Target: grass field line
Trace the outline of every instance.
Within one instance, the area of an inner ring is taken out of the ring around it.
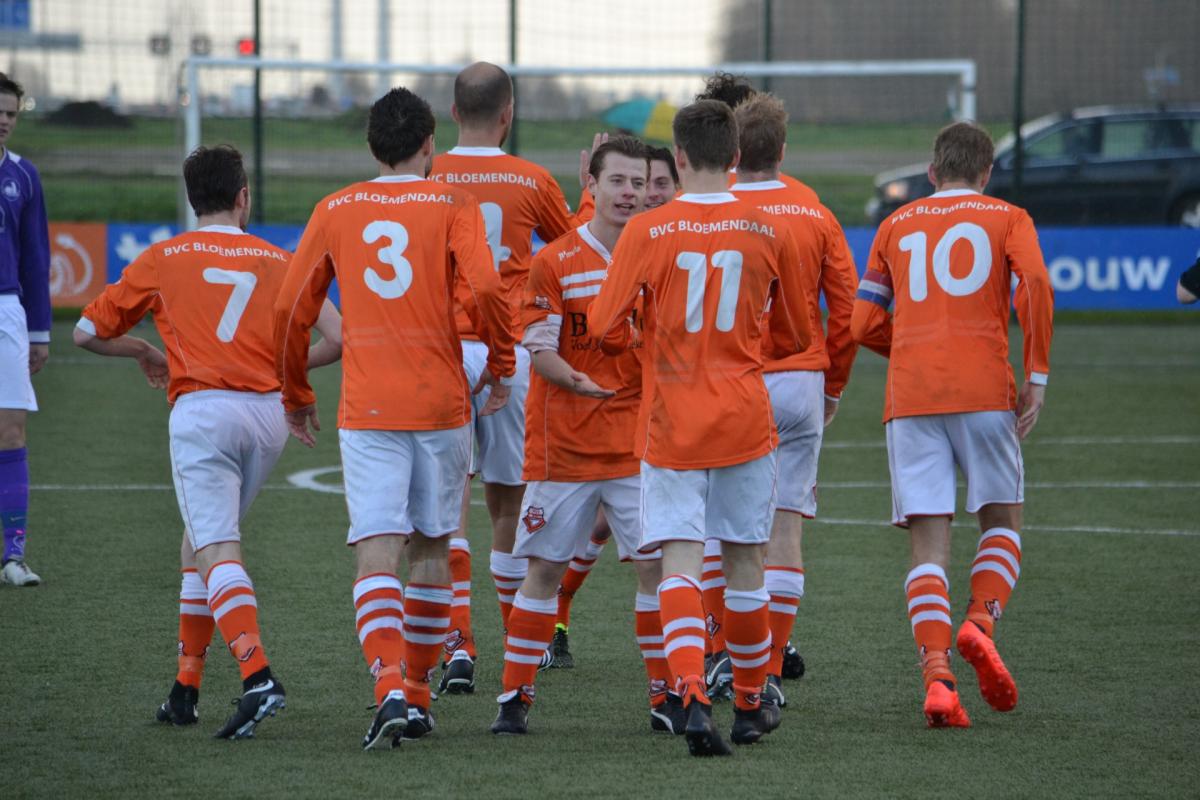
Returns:
[[[1114,527],[1108,526],[1083,526],[1022,525],[1022,531],[1058,533],[1105,533],[1131,535],[1155,535],[1185,537],[1200,537],[1200,530]],[[894,527],[889,523],[878,520],[817,517],[813,522],[839,526],[864,527]],[[978,528],[975,522],[962,521],[952,523],[953,528]]]
[[[1070,446],[1116,445],[1185,445],[1200,444],[1200,436],[1188,435],[1153,435],[1151,436],[1068,436],[1035,438],[1027,440],[1023,445]],[[828,441],[821,444],[822,449],[836,450],[841,449],[886,449],[886,442],[881,439],[873,441]]]

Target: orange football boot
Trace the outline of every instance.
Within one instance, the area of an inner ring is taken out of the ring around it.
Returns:
[[[1016,684],[997,651],[993,640],[979,629],[974,623],[968,621],[961,626],[957,635],[957,649],[962,656],[976,671],[981,694],[987,703],[996,711],[1005,712],[1010,711],[1017,705],[1018,695]]]
[[[931,683],[928,688],[924,705],[924,712],[928,726],[932,728],[955,727],[967,728],[971,726],[971,722],[965,710],[960,703],[957,691],[947,687],[943,681],[937,680]]]

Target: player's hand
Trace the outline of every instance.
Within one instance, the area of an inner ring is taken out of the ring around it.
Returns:
[[[824,426],[828,427],[831,423],[836,415],[840,404],[838,400],[828,397],[824,397]]]
[[[603,143],[608,141],[609,135],[605,132],[601,132],[594,135],[592,146],[590,150],[586,149],[580,151],[580,158],[579,177],[581,188],[586,188],[591,157],[595,150]]]
[[[479,394],[486,388],[490,387],[489,398],[479,412],[479,416],[488,416],[494,414],[505,406],[511,392],[511,387],[502,384],[500,379],[495,377],[489,369],[484,369],[483,373],[473,390],[472,394]]]
[[[35,374],[43,368],[49,357],[49,345],[46,343],[31,343],[29,346],[29,370],[31,375]]]
[[[136,358],[139,367],[145,376],[149,386],[156,389],[166,389],[169,381],[168,362],[165,355],[151,344],[147,343],[144,353]]]
[[[315,446],[314,432],[320,431],[320,427],[316,405],[313,404],[285,414],[287,425],[291,435],[310,448]],[[311,432],[308,428],[311,423]]]
[[[1018,395],[1017,402],[1017,433],[1020,439],[1024,440],[1032,430],[1036,423],[1041,410],[1044,404],[1045,390],[1045,385],[1033,384],[1027,381],[1023,385]]]
[[[589,376],[584,373],[572,370],[569,377],[572,391],[583,396],[600,399],[605,399],[613,396],[617,393],[613,390],[605,389],[596,384]]]

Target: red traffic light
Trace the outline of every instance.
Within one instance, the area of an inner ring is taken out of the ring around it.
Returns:
[[[251,37],[242,37],[237,40],[237,51],[239,56],[248,57],[254,56],[256,53],[255,40]]]

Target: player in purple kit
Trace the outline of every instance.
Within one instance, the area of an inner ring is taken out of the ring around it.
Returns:
[[[41,580],[24,561],[29,493],[29,475],[25,437],[26,413],[38,410],[30,376],[40,370],[48,360],[51,319],[49,280],[49,244],[46,211],[38,173],[31,163],[7,149],[7,140],[15,128],[23,95],[21,86],[0,72],[0,524],[3,528],[3,551],[0,557],[0,582],[20,586],[36,586]]]

